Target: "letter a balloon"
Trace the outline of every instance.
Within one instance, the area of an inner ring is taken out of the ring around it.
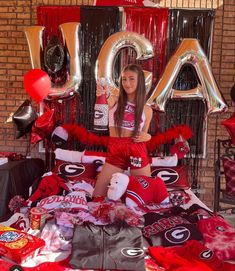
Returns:
[[[43,101],[43,99],[47,97],[48,93],[50,92],[51,86],[51,81],[49,75],[44,71],[40,69],[33,69],[29,71],[24,75],[24,86],[26,91],[31,98],[38,103],[42,101]]]

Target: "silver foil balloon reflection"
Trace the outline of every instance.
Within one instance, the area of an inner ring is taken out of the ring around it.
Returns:
[[[95,73],[96,79],[98,80],[105,77],[107,81],[110,86],[111,90],[114,95],[118,95],[118,88],[114,82],[113,76],[113,72],[116,58],[119,52],[124,48],[129,47],[135,50],[136,54],[136,60],[145,60],[153,57],[153,53],[154,54],[152,45],[149,40],[144,37],[136,32],[124,31],[119,32],[115,33],[108,38],[104,43],[101,49],[96,62]],[[144,71],[145,75],[146,87],[147,93],[150,89],[152,84],[152,75],[149,71]]]
[[[165,112],[165,105],[168,99],[186,98],[190,99],[195,98],[199,99],[203,99],[206,101],[208,110],[207,114],[224,112],[228,108],[220,92],[214,77],[212,73],[210,64],[197,39],[183,39],[181,43],[178,48],[174,54],[170,59],[160,80],[149,99],[148,100],[148,104],[154,104],[157,110]],[[183,65],[188,64],[192,65],[196,72],[200,81],[195,89],[187,90],[177,90],[173,89],[174,83]]]
[[[80,55],[79,39],[80,31],[80,24],[76,22],[71,22],[59,25],[61,31],[64,45],[67,49],[67,53],[69,60],[69,73],[68,78],[64,85],[60,87],[52,86],[50,91],[47,98],[51,98],[55,97],[60,98],[66,97],[70,95],[74,92],[78,91],[82,79],[81,72],[81,67],[79,55]],[[30,26],[25,29],[25,33],[29,47],[31,64],[33,69],[41,69],[42,66],[40,54],[43,49],[43,41],[42,36],[45,28],[41,26]]]
[[[50,39],[49,43],[44,50],[44,64],[46,67],[48,72],[49,74],[49,72],[53,74],[56,73],[62,69],[64,61],[65,61],[65,54],[64,49],[58,37],[56,36],[52,36]]]
[[[41,69],[41,59],[40,55],[42,50],[43,50],[43,38],[42,38],[45,27],[41,26],[28,26],[30,27],[26,27],[24,33],[25,33],[29,48],[30,58],[32,69]]]

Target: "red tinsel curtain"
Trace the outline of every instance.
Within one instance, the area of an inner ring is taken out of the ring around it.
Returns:
[[[64,23],[71,22],[80,22],[80,7],[78,6],[41,6],[37,7],[37,13],[38,25],[43,26],[45,26],[45,33],[44,40],[48,41],[48,39],[54,35],[60,37],[61,35],[59,28],[59,25]]]
[[[124,7],[124,14],[125,22],[122,23],[125,25],[125,30],[137,32],[138,33],[149,39],[153,46],[154,52],[154,56],[152,59],[148,60],[141,64],[141,65],[145,70],[152,71],[153,75],[153,87],[155,87],[159,79],[165,65],[165,59],[166,39],[167,35],[168,15],[168,8],[148,8]]]
[[[56,36],[60,41],[63,47],[61,32],[58,25],[69,22],[80,22],[80,6],[39,6],[37,9],[37,15],[38,25],[45,27],[43,38],[43,49],[44,47],[43,55],[45,55],[47,48],[48,44],[51,42],[53,37]],[[74,123],[76,120],[78,114],[80,114],[81,102],[80,95],[75,95],[65,98],[61,99],[45,100],[45,104],[50,108],[55,109],[54,118],[57,126],[63,123]],[[53,82],[59,81],[63,81],[66,76],[66,68],[64,64],[63,69],[54,74],[50,75]],[[45,147],[47,152],[47,145],[46,147]]]

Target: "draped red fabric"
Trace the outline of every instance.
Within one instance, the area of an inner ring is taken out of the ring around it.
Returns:
[[[45,26],[45,35],[47,40],[51,36],[55,35],[60,37],[61,35],[59,28],[58,28],[60,24],[66,23],[69,22],[80,22],[80,7],[78,6],[41,6],[37,7],[37,13],[38,25],[43,26]]]
[[[168,8],[150,8],[124,7],[124,13],[126,20],[124,23],[125,25],[126,23],[125,30],[132,31],[136,32],[142,35],[150,41],[153,46],[154,52],[154,56],[152,59],[145,61],[146,62],[140,65],[146,70],[153,72],[153,87],[155,87],[159,79],[165,65],[165,54],[167,33],[168,17]]]

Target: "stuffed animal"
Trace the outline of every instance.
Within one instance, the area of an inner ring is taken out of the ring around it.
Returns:
[[[175,143],[170,149],[170,151],[172,155],[176,154],[179,160],[183,158],[190,150],[188,142],[181,136],[178,137],[180,138],[175,139]]]
[[[69,189],[66,183],[65,179],[56,174],[52,173],[51,175],[44,176],[40,182],[36,190],[29,198],[26,202],[27,207],[28,206],[31,206],[32,202],[54,195],[56,195],[58,194],[63,190],[69,191]]]
[[[112,200],[116,201],[120,199],[124,194],[125,200],[126,205],[130,207],[134,207],[152,203],[161,204],[165,204],[169,203],[169,196],[165,184],[163,180],[159,178],[153,178],[145,176],[128,176],[122,173],[113,173],[108,190],[107,197]]]

